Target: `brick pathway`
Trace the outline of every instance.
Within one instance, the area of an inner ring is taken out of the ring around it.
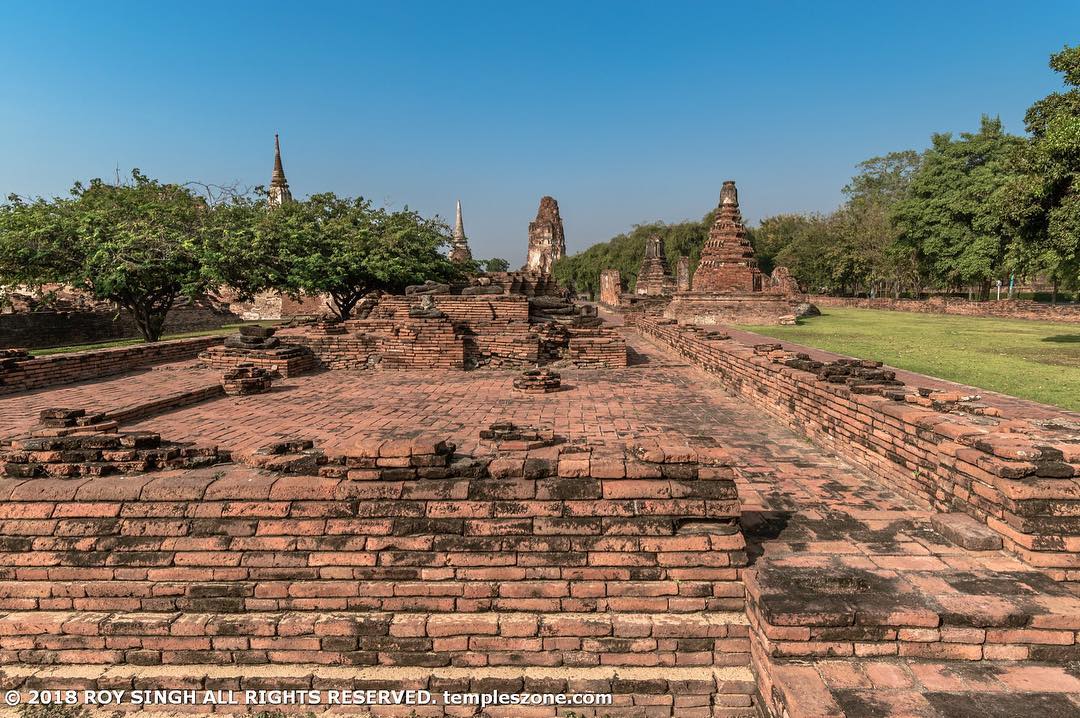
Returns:
[[[71,384],[0,397],[0,437],[10,437],[24,432],[37,422],[38,411],[47,408],[83,408],[88,410],[110,412],[121,411],[169,396],[213,385],[220,381],[220,372],[203,369],[197,366],[193,359],[179,362],[157,365],[125,374],[105,378],[101,380]]]

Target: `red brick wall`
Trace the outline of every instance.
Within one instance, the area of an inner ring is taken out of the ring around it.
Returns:
[[[192,358],[208,347],[222,343],[223,336],[210,336],[157,342],[124,347],[49,355],[15,363],[13,367],[6,370],[0,369],[0,394],[14,393],[20,391],[88,380],[122,373],[151,364],[174,361]]]
[[[980,302],[951,298],[933,298],[925,300],[878,298],[872,299],[835,297],[816,295],[808,299],[819,307],[847,307],[927,313],[988,317],[1041,320],[1080,323],[1080,304],[1065,304],[1051,305],[1045,303],[1021,300],[1009,300]]]
[[[1080,470],[1080,452],[1075,445],[1011,432],[1008,422],[974,421],[963,415],[947,414],[873,395],[854,394],[847,386],[820,381],[815,374],[775,364],[734,340],[707,340],[700,331],[640,315],[627,315],[627,321],[644,333],[663,342],[721,380],[729,390],[850,461],[862,465],[893,488],[941,511],[962,511],[982,521],[1001,536],[1005,547],[1060,580],[1080,580],[1080,505],[1074,477]]]
[[[679,688],[668,686],[662,667],[696,666],[703,706],[721,692],[732,705],[751,705],[752,682],[716,684],[708,667],[747,667],[750,658],[740,570],[746,563],[734,477],[719,449],[702,454],[673,442],[646,440],[629,452],[620,447],[550,446],[525,450],[505,443],[495,455],[450,458],[444,443],[423,437],[409,440],[365,440],[338,463],[324,465],[319,476],[283,476],[236,466],[217,471],[0,482],[0,657],[0,663],[37,664],[342,664],[354,666],[514,666],[527,678],[529,667],[655,667],[649,682],[623,688],[628,706],[651,702],[658,716],[700,715],[673,709]]]
[[[504,320],[529,322],[529,308],[528,297],[521,295],[477,295],[473,296],[445,295],[437,295],[432,297],[435,307],[446,314],[454,322],[478,322],[496,320]],[[372,314],[372,318],[398,318],[407,316],[409,307],[420,305],[420,296],[386,295],[380,298],[379,303]]]

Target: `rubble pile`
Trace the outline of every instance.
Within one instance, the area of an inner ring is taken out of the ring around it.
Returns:
[[[522,375],[514,380],[513,385],[514,389],[526,393],[549,393],[557,391],[561,388],[561,378],[560,373],[546,369],[533,369],[522,372]]]
[[[273,376],[270,370],[256,366],[251,363],[241,363],[234,368],[224,373],[222,379],[222,385],[227,395],[234,396],[241,396],[269,392],[272,386]]]

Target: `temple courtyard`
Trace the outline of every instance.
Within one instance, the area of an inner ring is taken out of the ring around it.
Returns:
[[[916,494],[826,449],[741,397],[655,334],[620,325],[630,356],[626,368],[563,368],[558,391],[530,394],[513,390],[521,371],[488,367],[473,371],[317,371],[278,379],[268,392],[242,396],[220,394],[221,372],[189,358],[104,378],[0,396],[0,424],[6,437],[30,433],[44,408],[81,407],[100,412],[126,436],[149,432],[218,454],[206,466],[112,476],[14,477],[0,481],[4,510],[0,604],[0,657],[5,687],[67,686],[321,687],[346,684],[612,692],[615,708],[577,709],[577,715],[648,716],[924,716],[1073,716],[1080,713],[1080,600],[1072,570],[1012,549],[982,523],[952,525]],[[418,450],[431,437],[444,440],[457,457],[496,452],[484,475],[437,458],[449,449]],[[1080,421],[1079,416],[1001,396],[1001,408],[1032,420]],[[488,708],[490,716],[555,715],[550,708]],[[481,431],[509,421],[523,434],[499,443]],[[302,457],[319,451],[318,464],[268,463],[268,457]],[[448,466],[427,479],[408,466]],[[372,715],[408,715],[396,706]]]

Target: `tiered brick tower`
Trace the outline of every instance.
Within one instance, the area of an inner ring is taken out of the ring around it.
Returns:
[[[464,231],[461,204],[459,199],[456,206],[456,216],[455,227],[449,257],[452,262],[457,263],[464,263],[472,261],[471,251],[468,245]]]
[[[645,254],[640,267],[635,287],[635,294],[654,296],[671,294],[674,288],[674,283],[668,272],[668,267],[664,251],[662,238],[654,235],[646,240]]]
[[[549,274],[555,261],[564,256],[566,251],[564,231],[557,201],[548,195],[541,199],[536,219],[529,224],[528,234],[529,238],[527,261],[523,271]]]
[[[737,192],[734,181],[728,180],[723,183],[717,215],[703,248],[700,262],[693,276],[692,287],[693,292],[753,292],[762,290],[762,275],[758,269],[753,250],[748,240],[739,209]]]
[[[285,175],[283,168],[280,149],[279,136],[275,133],[275,155],[274,166],[269,191],[269,203],[273,206],[279,206],[284,203],[292,201],[292,196]]]

